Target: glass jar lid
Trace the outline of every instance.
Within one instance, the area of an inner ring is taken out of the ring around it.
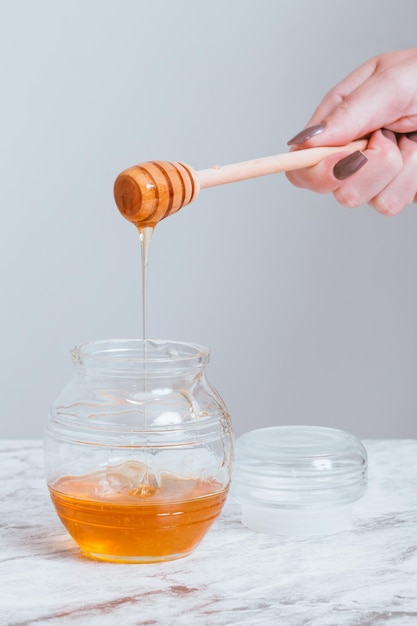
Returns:
[[[270,513],[284,511],[291,529],[297,529],[297,521],[288,512],[309,512],[307,525],[303,530],[308,531],[316,511],[318,527],[325,527],[322,511],[343,507],[348,508],[365,493],[367,482],[367,453],[362,443],[354,436],[341,430],[325,427],[296,425],[292,426],[280,426],[254,430],[238,438],[236,442],[232,489],[233,497],[243,505],[243,518],[249,509],[262,519],[261,528],[253,528],[273,532],[270,526],[278,521],[265,515],[265,508]],[[341,527],[340,522],[334,523],[336,530]],[[306,516],[300,527],[305,526]]]

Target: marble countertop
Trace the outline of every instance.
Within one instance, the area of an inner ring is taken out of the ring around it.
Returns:
[[[241,525],[238,505],[229,499],[220,517],[194,553],[186,558],[166,563],[142,565],[104,563],[85,558],[61,525],[52,506],[44,480],[41,441],[0,441],[0,626],[84,626],[146,625],[181,626],[216,625],[351,626],[415,626],[417,622],[417,440],[364,440],[369,456],[369,486],[367,494],[354,508],[354,530],[327,537],[290,539],[254,533]]]

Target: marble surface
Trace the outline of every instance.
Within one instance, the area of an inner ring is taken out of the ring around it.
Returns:
[[[327,537],[287,539],[254,533],[240,524],[238,506],[229,499],[220,517],[195,552],[187,558],[162,564],[130,565],[98,562],[83,557],[56,517],[44,481],[41,443],[37,441],[0,441],[0,626],[46,625],[103,626],[161,625],[166,626],[208,625],[360,626],[417,626],[417,440],[372,440],[364,442],[369,454],[369,487],[366,496],[355,506],[354,530]]]

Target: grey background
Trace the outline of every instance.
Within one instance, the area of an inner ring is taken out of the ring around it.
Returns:
[[[1,0],[0,11],[1,115],[1,339],[1,437],[41,437],[48,408],[72,373],[68,350],[75,344],[99,338],[141,336],[141,294],[139,240],[134,228],[119,215],[112,198],[113,179],[126,167],[150,159],[182,160],[198,169],[287,151],[286,141],[302,128],[325,92],[359,64],[381,51],[416,46],[417,3],[413,0],[351,0],[343,3],[332,0],[222,0],[200,1],[125,0]],[[236,433],[271,424],[308,423],[340,427],[362,437],[416,437],[417,217],[414,205],[395,218],[384,218],[366,206],[353,211],[340,207],[333,198],[293,188],[283,174],[203,191],[195,203],[159,224],[152,244],[149,277],[149,336],[205,343],[213,350],[208,376],[228,404]]]

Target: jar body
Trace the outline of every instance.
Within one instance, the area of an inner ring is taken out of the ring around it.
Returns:
[[[71,535],[86,554],[97,559],[126,562],[156,562],[186,556],[196,547],[219,514],[225,501],[230,481],[233,452],[233,440],[230,417],[223,401],[206,380],[208,350],[199,346],[169,341],[110,340],[103,342],[95,342],[76,348],[72,354],[74,369],[73,378],[53,405],[45,432],[45,463],[49,490],[58,515]]]

